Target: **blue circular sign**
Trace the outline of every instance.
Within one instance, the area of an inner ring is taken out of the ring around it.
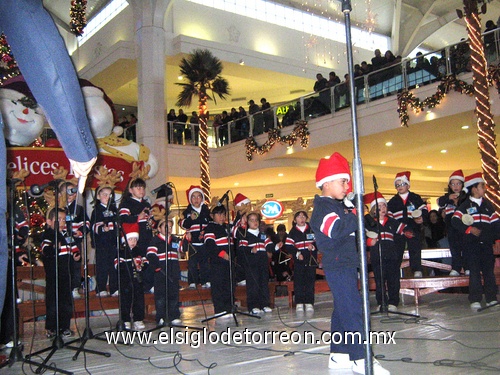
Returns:
[[[264,203],[261,208],[261,212],[262,216],[266,219],[276,219],[282,216],[284,211],[284,208],[281,202],[274,200],[269,200]]]

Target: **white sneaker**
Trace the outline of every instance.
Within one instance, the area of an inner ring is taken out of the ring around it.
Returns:
[[[135,321],[133,325],[135,330],[140,330],[145,329],[145,323],[144,325],[143,321]]]
[[[195,283],[191,283],[190,285],[189,283],[189,289],[196,289],[196,284]]]
[[[477,310],[481,308],[481,303],[479,302],[474,302],[470,304],[470,308],[474,310]]]
[[[297,313],[301,313],[304,312],[304,305],[302,304],[297,304],[296,307],[296,311]]]
[[[394,312],[398,310],[397,306],[390,304],[388,306],[388,311],[390,311]]]
[[[267,306],[266,306],[261,310],[265,313],[270,313],[272,312],[272,308],[271,308]]]
[[[239,282],[236,284],[239,286],[246,286],[246,280],[243,280]]]
[[[178,325],[182,323],[182,320],[179,318],[172,320],[171,323],[172,324]]]
[[[110,294],[106,291],[102,291],[97,294],[99,297],[108,297],[109,295]]]
[[[497,300],[493,300],[493,301],[488,302],[485,304],[489,307],[497,306],[500,305],[500,304]]]
[[[353,365],[352,361],[350,361],[349,354],[341,353],[330,353],[328,368],[331,369],[339,370],[344,369],[351,369]]]
[[[263,311],[258,308],[253,308],[250,313],[254,315],[259,315],[257,314],[263,313],[261,312]]]
[[[154,285],[149,291],[148,293],[154,294]]]
[[[414,274],[414,278],[422,278],[423,276],[422,272],[420,271],[415,271]]]
[[[81,294],[80,296],[78,288],[76,288],[72,290],[72,297],[75,299],[79,299],[81,298]]]
[[[460,274],[458,271],[454,270],[453,270],[449,273],[449,277],[450,276],[456,277],[461,275]]]
[[[119,291],[118,290],[116,291],[111,295],[114,297],[118,297],[119,295]]]
[[[210,282],[206,282],[206,283],[202,285],[203,286],[201,287],[206,289],[211,288],[211,284]]]
[[[306,312],[314,312],[314,308],[312,304],[305,304],[305,308]]]
[[[470,270],[465,270],[464,274],[466,275],[464,276],[470,276]]]
[[[364,375],[365,373],[365,362],[364,358],[359,360],[353,361],[352,369],[353,373],[358,374]],[[387,370],[381,366],[379,362],[375,359],[373,357],[373,375],[390,375],[390,371]]]
[[[126,330],[130,330],[131,328],[131,323],[129,322],[124,322],[124,326]]]

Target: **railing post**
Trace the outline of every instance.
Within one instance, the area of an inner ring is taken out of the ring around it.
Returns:
[[[301,120],[304,121],[305,121],[305,114],[304,101],[304,97],[300,97],[300,104],[301,116]]]
[[[248,117],[249,121],[249,137],[252,137],[253,136],[254,120],[253,115],[249,115]]]
[[[276,112],[277,107],[275,105],[273,108],[272,106],[273,116],[274,129],[277,129],[278,127],[278,120]]]

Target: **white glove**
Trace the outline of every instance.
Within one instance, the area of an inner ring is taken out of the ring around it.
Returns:
[[[95,157],[90,160],[86,162],[79,162],[69,159],[74,175],[79,179],[78,186],[78,190],[80,194],[83,193],[85,186],[87,177],[98,157]]]

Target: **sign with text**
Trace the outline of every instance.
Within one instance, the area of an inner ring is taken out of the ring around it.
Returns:
[[[284,212],[284,208],[281,202],[280,202],[276,200],[268,200],[263,204],[261,209],[261,213],[265,220],[266,219],[276,219],[282,216]]]
[[[71,179],[74,175],[69,162],[62,148],[36,147],[7,147],[7,169],[14,172],[23,169],[27,170],[30,174],[25,180],[25,185],[30,186],[34,184],[41,185],[53,180],[53,171],[61,166],[69,171],[66,179]],[[94,171],[90,174],[86,185],[93,188],[97,187],[98,180],[92,177],[99,166],[103,165],[110,171],[116,170],[121,174],[122,178],[121,182],[117,184],[117,190],[122,191],[126,188],[129,176],[132,170],[132,163],[115,156],[104,154],[99,154],[96,164],[94,166]]]

